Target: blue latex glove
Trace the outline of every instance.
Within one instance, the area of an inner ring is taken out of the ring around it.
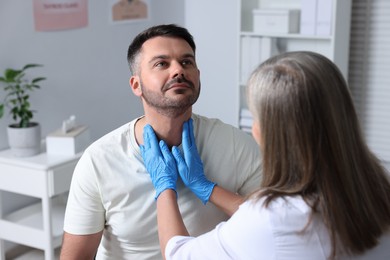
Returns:
[[[144,128],[143,136],[144,140],[144,145],[140,145],[141,152],[144,162],[146,168],[150,175],[153,184],[156,191],[155,199],[157,199],[161,192],[167,189],[173,189],[176,193],[176,185],[178,174],[175,160],[166,143],[162,140],[158,142],[157,138],[151,126],[147,124]]]
[[[205,204],[208,202],[213,189],[216,184],[208,180],[204,174],[203,164],[198,153],[195,141],[193,130],[193,121],[191,118],[189,121],[185,122],[183,126],[182,141],[182,146],[184,155],[184,159],[178,147],[173,147],[172,151],[173,155],[176,160],[179,173],[185,185]]]

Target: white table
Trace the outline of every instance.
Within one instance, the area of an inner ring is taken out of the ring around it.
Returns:
[[[44,250],[45,260],[54,259],[54,249],[60,246],[62,242],[64,212],[66,203],[65,198],[61,202],[56,195],[66,194],[69,189],[74,168],[82,153],[72,156],[50,155],[43,153],[30,157],[19,158],[12,155],[10,150],[4,150],[0,152],[0,260],[5,260],[5,255],[4,240]],[[6,216],[3,214],[2,195],[2,191],[6,191],[33,197],[41,199],[39,203],[31,205],[11,213]],[[61,203],[54,203],[58,200]]]

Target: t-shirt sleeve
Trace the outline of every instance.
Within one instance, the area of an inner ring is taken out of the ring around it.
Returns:
[[[80,235],[92,234],[103,230],[105,218],[104,217],[105,213],[100,194],[99,187],[94,169],[95,169],[93,162],[90,155],[87,150],[80,159],[76,167],[73,175],[66,208],[64,224],[64,231],[65,231],[71,234]]]

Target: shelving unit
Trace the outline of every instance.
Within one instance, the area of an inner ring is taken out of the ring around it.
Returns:
[[[54,250],[60,246],[62,241],[64,215],[66,202],[66,195],[69,189],[74,169],[77,162],[82,153],[71,156],[50,155],[42,153],[35,156],[18,158],[13,156],[10,150],[0,151],[0,256],[0,260],[5,260],[4,240],[43,250],[46,260],[54,259]],[[2,191],[20,194],[40,199],[39,203],[28,206],[8,214],[4,214],[2,206]]]
[[[16,223],[28,229],[37,230],[44,230],[43,223],[42,203],[40,202],[27,206],[19,210],[15,211],[10,214],[5,216],[4,220],[11,223]],[[53,227],[52,232],[53,238],[53,247],[56,248],[60,246],[62,241],[61,237],[63,233],[63,225],[66,202],[66,196],[62,197],[64,198],[58,197],[52,200],[52,223]],[[38,241],[36,243],[43,240],[42,233],[34,238],[34,241]]]
[[[239,125],[241,129],[249,131],[251,126],[243,126],[243,120],[247,123],[249,119],[241,116],[243,114],[247,114],[247,107],[244,89],[249,76],[255,67],[269,57],[279,53],[302,50],[317,52],[327,57],[337,65],[346,79],[348,74],[349,40],[350,28],[351,6],[351,0],[326,0],[332,2],[331,25],[330,35],[309,35],[297,33],[285,34],[287,33],[259,33],[253,32],[253,19],[252,10],[266,8],[301,9],[304,0],[276,0],[272,1],[268,0],[241,0],[239,13],[241,22],[239,36],[239,81],[237,84],[240,89],[239,105],[240,109]],[[257,44],[261,45],[265,42],[267,46],[272,45],[273,49],[264,55],[264,52],[258,50]]]

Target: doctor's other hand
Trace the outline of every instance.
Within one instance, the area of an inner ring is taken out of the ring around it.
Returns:
[[[173,189],[176,193],[176,185],[178,174],[175,160],[166,143],[162,140],[158,143],[157,137],[154,132],[152,127],[149,125],[145,125],[143,135],[144,141],[144,145],[140,145],[141,152],[144,162],[146,168],[150,175],[153,184],[156,191],[155,199],[157,199],[161,192],[167,189]]]
[[[196,146],[193,130],[193,120],[191,119],[183,124],[182,141],[182,146],[184,155],[184,159],[178,147],[174,146],[172,150],[172,154],[176,160],[179,173],[184,183],[202,202],[204,205],[208,202],[211,195],[213,189],[216,184],[208,180],[204,174],[203,165]]]

